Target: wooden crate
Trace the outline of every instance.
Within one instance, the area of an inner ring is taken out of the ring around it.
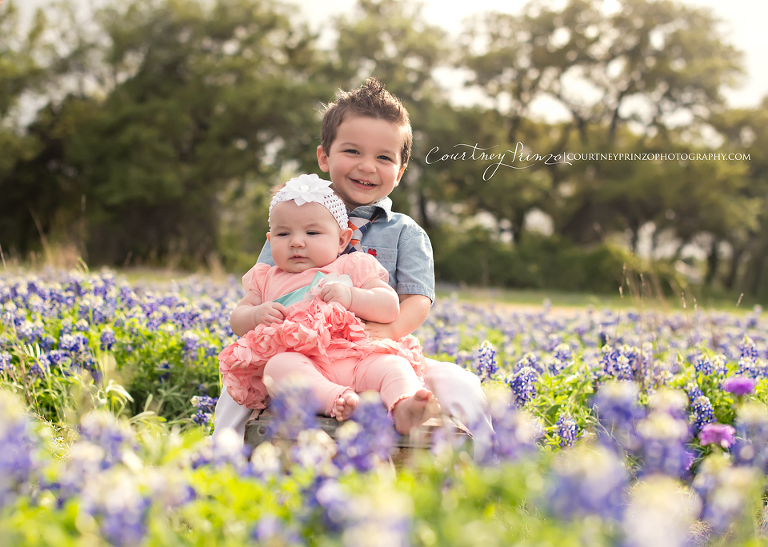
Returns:
[[[432,436],[434,431],[442,427],[447,427],[449,435],[468,441],[471,445],[472,439],[471,434],[463,424],[456,419],[446,416],[430,419],[411,435],[397,435],[391,454],[392,459],[395,464],[401,464],[420,450],[428,450],[432,445]],[[267,440],[269,426],[273,418],[270,409],[254,410],[246,425],[245,434],[245,444],[254,448],[263,442]],[[326,432],[331,438],[335,439],[337,429],[345,422],[339,422],[335,418],[319,415],[316,418],[316,427]],[[295,441],[295,439],[281,439],[279,440]]]

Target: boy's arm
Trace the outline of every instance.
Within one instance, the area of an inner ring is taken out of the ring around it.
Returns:
[[[371,338],[386,338],[396,340],[413,332],[425,321],[429,314],[431,305],[431,301],[427,296],[417,294],[405,295],[400,295],[400,313],[397,318],[393,322],[389,323],[366,322],[365,326],[366,330]]]
[[[394,321],[398,316],[400,309],[397,293],[387,284],[375,277],[359,287],[350,287],[337,283],[325,285],[318,295],[326,302],[337,302],[363,320],[369,320],[384,323]]]

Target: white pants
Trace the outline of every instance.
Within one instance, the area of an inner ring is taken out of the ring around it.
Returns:
[[[426,386],[435,394],[444,413],[456,418],[468,427],[473,434],[475,458],[482,459],[491,445],[493,437],[493,429],[488,404],[479,379],[476,375],[451,362],[443,362],[427,359],[427,373],[425,377]],[[253,411],[236,403],[224,388],[219,399],[215,411],[213,436],[227,428],[233,428],[240,439],[244,439],[246,423]]]

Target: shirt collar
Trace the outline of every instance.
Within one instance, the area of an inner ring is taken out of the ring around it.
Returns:
[[[353,217],[369,219],[373,216],[376,210],[381,210],[384,214],[388,222],[393,215],[392,206],[392,200],[388,197],[386,197],[370,205],[358,207],[353,210],[348,212],[349,216]]]

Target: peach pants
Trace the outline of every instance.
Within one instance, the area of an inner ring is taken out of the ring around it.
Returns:
[[[362,359],[352,357],[334,361],[329,367],[321,367],[302,354],[293,352],[285,352],[274,356],[265,364],[264,379],[271,378],[272,382],[266,381],[268,391],[272,397],[276,388],[289,377],[297,375],[311,380],[315,397],[320,404],[321,411],[333,417],[333,408],[337,399],[345,392],[350,390],[358,393],[371,390],[379,392],[382,400],[390,412],[397,402],[412,395],[424,386],[407,360],[398,356],[386,354],[372,354]]]

